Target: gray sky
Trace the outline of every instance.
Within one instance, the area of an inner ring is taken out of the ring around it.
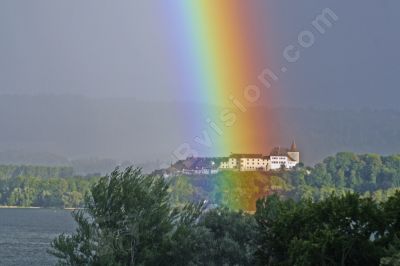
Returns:
[[[98,97],[132,97],[142,100],[181,100],[168,70],[171,64],[163,42],[164,27],[160,27],[160,0],[114,1],[75,0],[65,1],[41,0],[2,0],[0,4],[0,93],[29,93],[79,94]],[[273,17],[272,36],[265,36],[273,46],[274,56],[279,59],[285,46],[296,41],[298,33],[311,28],[311,22],[322,9],[329,7],[338,15],[339,21],[324,35],[317,35],[314,46],[302,52],[302,58],[290,67],[280,85],[286,96],[282,104],[291,105],[345,107],[353,106],[396,107],[400,92],[398,88],[400,67],[400,34],[398,24],[399,1],[391,0],[382,1],[372,0],[342,1],[303,1],[281,0],[259,4]]]
[[[179,110],[203,109],[187,105],[197,99],[185,98],[179,93],[177,77],[171,74],[172,57],[165,45],[166,32],[160,3],[165,0],[106,1],[100,0],[0,0],[0,118],[0,151],[15,150],[50,152],[73,158],[97,156],[138,161],[167,157],[181,143],[192,139],[194,135],[183,136],[182,121],[177,121]],[[258,5],[260,16],[270,16],[271,25],[260,31],[261,37],[270,49],[277,65],[264,66],[275,70],[286,64],[289,70],[280,79],[279,87],[283,96],[279,105],[332,108],[391,108],[399,110],[400,56],[399,0],[364,0],[342,1],[314,0],[303,1],[283,0],[251,0]],[[400,132],[394,125],[400,124],[397,113],[376,113],[376,120],[388,119],[373,132],[368,128],[370,112],[353,114],[352,120],[343,123],[343,129],[336,132],[326,124],[327,118],[339,116],[343,113],[306,113],[296,121],[310,122],[305,129],[297,125],[299,140],[304,139],[300,146],[314,145],[319,148],[308,158],[311,163],[332,152],[350,147],[347,141],[353,136],[365,141],[351,149],[358,151],[393,152],[400,150],[400,146],[389,143],[373,143],[374,140],[397,139]],[[288,44],[296,44],[299,33],[305,30],[312,30],[312,21],[325,8],[331,8],[340,19],[323,35],[316,33],[314,46],[302,50],[298,62],[288,65],[281,53]],[[199,123],[192,131],[201,132],[203,124]],[[319,136],[321,145],[312,142]],[[330,138],[329,147],[322,146]],[[365,126],[351,128],[358,123]],[[364,136],[367,131],[373,135]],[[367,150],[365,143],[371,144]],[[357,128],[367,129],[359,132]]]

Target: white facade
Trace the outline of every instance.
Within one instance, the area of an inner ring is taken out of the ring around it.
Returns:
[[[251,171],[264,170],[262,171],[285,169],[291,169],[297,165],[300,161],[300,154],[297,149],[294,141],[290,149],[281,149],[280,147],[274,148],[269,156],[264,156],[261,154],[232,154],[227,161],[221,161],[219,169],[227,169],[243,171]]]
[[[233,158],[231,157],[227,160],[229,161],[221,162],[221,164],[219,168],[222,169],[233,169],[238,168],[238,163],[236,158]]]
[[[267,170],[268,164],[268,160],[263,158],[262,156],[261,156],[257,158],[251,157],[253,158],[240,158],[240,171],[244,171]]]
[[[229,166],[229,162],[221,162],[220,166],[218,167],[221,169],[232,169],[234,168]]]
[[[290,169],[296,166],[299,162],[293,160],[288,156],[270,156],[270,169],[273,170],[277,170],[282,168],[283,167],[286,169]]]
[[[228,161],[223,161],[220,165],[219,169],[229,169],[243,171],[267,170],[268,164],[268,160],[263,158],[264,157],[260,154],[259,156],[249,155],[234,155],[229,158]]]

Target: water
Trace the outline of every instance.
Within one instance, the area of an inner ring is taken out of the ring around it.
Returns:
[[[50,247],[50,242],[58,235],[62,233],[70,233],[74,231],[74,223],[70,211],[50,209],[0,209],[0,265],[16,265],[21,266],[28,265],[32,266],[39,265],[54,265],[57,260],[45,251]]]

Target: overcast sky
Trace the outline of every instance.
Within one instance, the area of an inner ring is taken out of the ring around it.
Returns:
[[[108,157],[124,160],[142,161],[168,157],[177,146],[192,139],[204,126],[203,120],[192,119],[194,110],[213,108],[207,102],[193,107],[195,93],[180,93],[178,71],[174,70],[174,54],[168,46],[170,33],[178,30],[166,20],[164,7],[167,0],[120,0],[116,1],[90,0],[0,0],[0,125],[0,151],[17,150],[32,152],[50,152],[71,158]],[[270,25],[258,25],[259,46],[266,46],[268,56],[274,58],[264,66],[280,73],[279,88],[283,99],[277,105],[331,108],[336,109],[382,108],[399,110],[400,88],[400,33],[399,20],[400,0],[364,0],[342,1],[314,0],[248,0],[257,10],[256,21],[269,21]],[[399,115],[395,112],[353,112],[347,120],[334,120],[344,112],[323,113],[304,112],[289,125],[298,129],[299,134],[286,129],[291,138],[295,137],[307,153],[308,162],[314,162],[333,152],[347,150],[389,153],[398,152],[400,144],[393,144],[400,134],[397,127]],[[313,20],[327,7],[339,18],[324,34],[318,33],[312,25]],[[301,53],[298,61],[294,63],[285,62],[282,52],[289,45],[294,45]],[[301,48],[297,42],[299,34],[305,31],[313,32],[315,40],[311,48]],[[283,74],[279,71],[284,65],[289,70]],[[188,119],[196,120],[192,125],[188,126]],[[355,145],[352,137],[362,142]]]
[[[1,0],[0,8],[0,93],[34,94],[41,93],[68,94],[80,94],[96,97],[131,97],[147,101],[182,100],[174,87],[175,82],[169,74],[170,63],[163,42],[164,37],[160,23],[160,0],[113,1],[81,0],[58,1],[50,0]],[[315,44],[302,52],[300,60],[292,65],[281,81],[280,87],[286,96],[282,104],[289,105],[343,107],[383,107],[396,108],[400,94],[399,85],[400,77],[400,37],[399,18],[400,2],[395,0],[307,1],[280,0],[276,1],[261,1],[260,8],[265,8],[265,14],[272,17],[272,36],[264,36],[273,48],[274,58],[282,58],[282,50],[289,44],[295,43],[300,32],[311,28],[313,19],[325,8],[331,8],[340,19],[323,35],[316,35]]]

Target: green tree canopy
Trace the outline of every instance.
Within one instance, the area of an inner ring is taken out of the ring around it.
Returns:
[[[85,199],[86,205],[84,210],[76,211],[73,215],[78,226],[77,231],[72,235],[61,235],[53,241],[52,248],[49,252],[59,258],[59,265],[216,265],[254,265],[254,258],[256,231],[256,223],[253,216],[242,212],[234,212],[224,208],[213,209],[204,212],[202,204],[186,204],[180,208],[173,206],[168,184],[162,177],[143,175],[139,169],[128,168],[124,171],[116,170],[108,176],[101,178],[97,184],[92,188],[89,196]]]
[[[297,202],[290,199],[283,201],[276,195],[258,201],[256,216],[260,236],[258,245],[257,257],[261,265],[378,265],[382,257],[389,253],[393,257],[387,256],[386,262],[391,258],[396,260],[399,254],[392,249],[386,250],[397,238],[400,232],[399,216],[400,212],[400,193],[397,193],[386,202],[378,203],[371,198],[363,198],[356,194],[347,193],[343,196],[332,195],[319,202],[313,202],[309,200],[301,200]]]

